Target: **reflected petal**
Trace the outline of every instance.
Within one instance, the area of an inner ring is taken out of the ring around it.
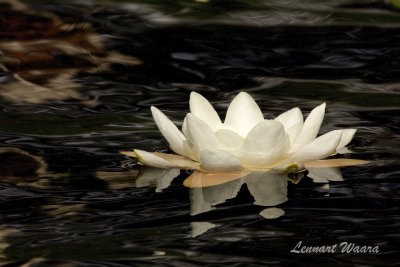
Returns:
[[[184,182],[184,186],[191,188],[197,188],[208,187],[218,185],[225,183],[242,178],[248,174],[248,172],[228,173],[208,173],[199,171],[195,171],[194,173],[187,178]]]
[[[228,171],[239,171],[242,167],[238,158],[232,154],[226,151],[218,149],[206,149],[201,152],[200,163],[201,161],[201,168],[208,171],[217,171],[221,172]]]
[[[309,167],[307,176],[311,178],[312,178],[313,182],[316,183],[327,183],[330,181],[343,181],[343,178],[341,172],[339,168],[310,168]]]
[[[250,192],[255,200],[254,204],[258,205],[267,206],[274,206],[282,203],[287,201],[287,178],[286,174],[279,173],[273,172],[254,172],[245,177],[244,180]]]
[[[267,208],[265,209],[258,214],[260,215],[266,219],[275,219],[280,217],[284,215],[285,213],[285,211],[279,208]]]
[[[242,186],[243,182],[241,179],[237,179],[226,183],[210,187],[206,187],[202,188],[203,194],[203,198],[205,202],[209,203],[213,206],[220,204],[225,202],[226,200],[235,198],[240,190],[241,186]],[[192,189],[190,190],[194,190],[196,189]]]
[[[190,110],[192,114],[203,121],[214,131],[222,124],[218,114],[206,98],[205,98],[201,95],[195,92],[191,92],[190,97],[189,106],[190,104]]]
[[[305,121],[300,134],[296,141],[296,146],[295,144],[294,150],[295,150],[305,145],[306,145],[315,139],[318,133],[324,117],[325,113],[326,103],[323,103],[317,107],[312,110]]]
[[[160,110],[153,106],[152,105],[151,110],[155,122],[158,128],[162,134],[169,144],[171,149],[178,154],[182,155],[193,158],[193,150],[190,144],[186,138],[182,133],[175,125],[175,124],[166,117]]]
[[[279,161],[283,156],[287,150],[285,131],[281,123],[273,120],[265,120],[256,125],[250,132],[244,141],[239,157],[243,165],[250,168],[260,168],[269,166]]]
[[[212,210],[213,208],[210,203],[205,202],[204,199],[202,188],[194,188],[190,190],[190,215],[192,216]]]
[[[226,183],[208,187],[198,188],[190,188],[191,204],[191,215],[195,215],[201,213],[211,210],[214,206],[225,202],[226,200],[231,199],[236,197],[243,183],[243,181],[239,179],[235,179],[237,180],[232,180]]]
[[[369,161],[353,159],[329,159],[327,160],[318,160],[312,161],[305,163],[305,167],[308,168],[328,168],[341,167],[352,166],[361,165],[369,163]]]
[[[341,136],[341,131],[336,130],[327,133],[317,138],[313,141],[307,145],[298,150],[292,157],[293,161],[300,163],[305,163],[311,161],[325,158],[331,155],[336,152],[336,148],[339,143]]]
[[[192,222],[191,225],[192,232],[191,236],[194,237],[200,236],[201,235],[211,229],[218,226],[212,223],[206,222]]]
[[[235,131],[243,137],[245,137],[255,125],[264,120],[263,115],[259,107],[251,96],[248,93],[242,92],[235,97],[228,108],[224,124],[234,127]]]
[[[156,192],[160,192],[164,189],[168,187],[175,178],[180,175],[180,170],[178,169],[165,169],[148,167],[144,167],[138,175],[135,182],[136,183],[136,187],[140,188],[141,187],[145,187],[151,185],[153,181],[156,183]]]

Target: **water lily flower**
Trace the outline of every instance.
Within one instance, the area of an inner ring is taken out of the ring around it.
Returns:
[[[192,92],[189,100],[190,110],[183,122],[181,131],[156,107],[152,106],[151,111],[156,125],[169,144],[170,149],[178,154],[170,154],[155,152],[148,152],[136,149],[132,152],[121,152],[127,155],[136,157],[141,164],[154,167],[165,168],[194,169],[211,172],[234,172],[248,170],[263,170],[276,169],[292,171],[298,171],[310,164],[314,167],[321,165],[332,167],[342,166],[339,164],[326,162],[321,160],[336,153],[350,142],[357,130],[355,129],[334,130],[318,137],[317,136],[324,117],[326,104],[324,103],[314,108],[305,120],[300,109],[296,107],[281,114],[273,120],[265,119],[258,105],[248,93],[242,92],[235,97],[229,106],[223,123],[219,116],[208,100],[196,92]],[[354,160],[351,164],[361,164],[366,162]],[[346,164],[350,164],[347,160]]]

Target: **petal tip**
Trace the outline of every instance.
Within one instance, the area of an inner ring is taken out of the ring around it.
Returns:
[[[151,106],[150,109],[154,120],[155,117],[160,115],[161,114],[163,113],[156,107],[154,106]]]
[[[190,99],[193,97],[202,97],[202,95],[194,91],[191,91],[190,95]]]
[[[324,102],[317,107],[324,110],[326,109],[326,102]]]
[[[137,158],[137,156],[135,152],[133,151],[119,151],[120,154],[131,157],[136,158]]]

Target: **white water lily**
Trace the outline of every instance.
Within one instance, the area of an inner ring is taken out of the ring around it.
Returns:
[[[265,119],[259,107],[254,100],[248,93],[242,92],[235,97],[229,106],[223,123],[219,116],[208,100],[196,92],[192,92],[190,96],[190,111],[184,119],[181,132],[158,108],[152,106],[151,111],[158,128],[169,144],[170,148],[179,155],[143,151],[137,149],[133,152],[121,152],[127,155],[137,157],[139,162],[144,165],[161,168],[195,169],[212,172],[227,172],[249,170],[288,169],[290,171],[296,171],[308,165],[329,164],[320,160],[336,153],[350,142],[356,132],[356,129],[335,130],[317,137],[324,117],[326,104],[324,103],[314,108],[305,120],[299,108],[294,108],[281,114],[273,120]],[[361,164],[365,161],[355,161],[351,164]]]

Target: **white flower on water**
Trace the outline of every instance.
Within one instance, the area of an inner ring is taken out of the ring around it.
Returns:
[[[196,92],[192,92],[190,96],[190,111],[184,119],[181,132],[157,107],[152,106],[151,111],[158,128],[169,144],[171,149],[179,155],[137,150],[123,154],[137,157],[141,164],[161,168],[196,169],[213,172],[227,172],[247,170],[257,170],[280,169],[298,170],[309,164],[315,167],[317,161],[337,153],[338,150],[344,148],[352,139],[357,129],[334,130],[318,137],[317,136],[325,114],[325,103],[315,107],[304,121],[301,109],[297,107],[281,114],[273,120],[265,119],[259,107],[254,100],[248,93],[242,92],[235,97],[229,106],[223,123],[219,116],[208,100]],[[333,165],[325,162],[323,167],[329,167]],[[364,161],[355,161],[350,164],[360,164]]]

